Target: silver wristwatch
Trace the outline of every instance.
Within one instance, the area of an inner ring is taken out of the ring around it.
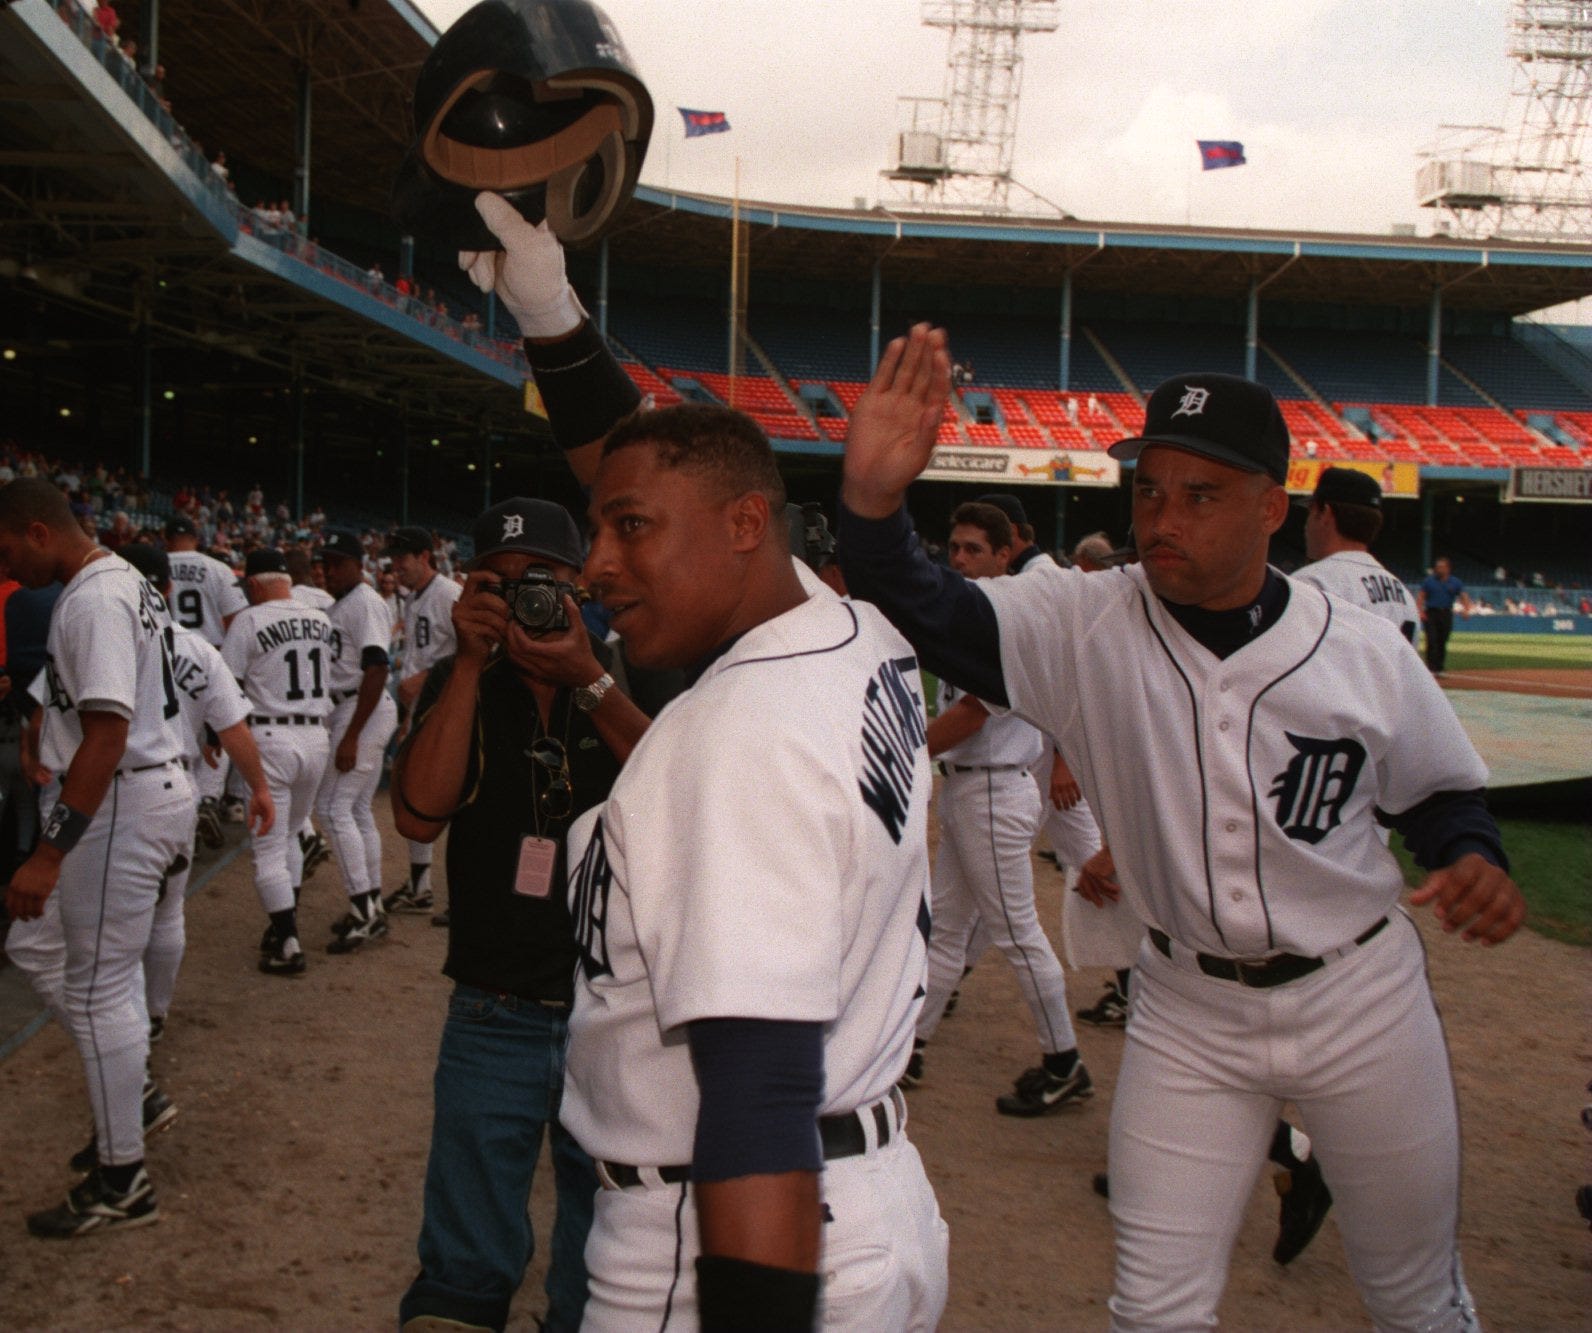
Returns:
[[[606,694],[616,684],[611,674],[605,672],[593,682],[574,691],[573,698],[576,707],[587,714],[592,713],[598,708]]]

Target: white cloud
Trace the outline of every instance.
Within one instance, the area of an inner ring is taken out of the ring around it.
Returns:
[[[1421,222],[1412,194],[1417,154],[1443,123],[1497,123],[1507,100],[1509,69],[1505,54],[1508,0],[1079,0],[1060,0],[1060,31],[1024,38],[1024,86],[1015,161],[1017,177],[1081,216],[1117,221],[1384,231],[1391,222]],[[739,155],[744,198],[848,206],[856,195],[874,199],[896,125],[898,96],[940,94],[946,50],[944,34],[922,27],[917,0],[694,0],[689,6],[653,0],[604,0],[653,94],[659,117],[643,179],[650,184],[728,196]],[[1245,143],[1250,166],[1200,174],[1194,139],[1231,137]],[[730,134],[685,142],[674,108],[679,105],[725,110],[734,127]],[[468,7],[468,0],[418,0],[441,26]]]

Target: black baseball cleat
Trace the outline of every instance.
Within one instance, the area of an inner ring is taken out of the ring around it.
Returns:
[[[432,890],[426,889],[417,889],[412,881],[407,881],[384,899],[385,910],[390,913],[419,914],[431,914],[434,906]]]
[[[1051,1073],[1041,1065],[1028,1069],[1015,1081],[1013,1093],[996,1098],[997,1109],[1001,1114],[1022,1117],[1036,1117],[1086,1099],[1092,1096],[1092,1080],[1080,1060],[1066,1076]]]
[[[224,836],[222,819],[217,800],[213,797],[204,797],[199,803],[197,811],[196,834],[200,842],[207,848],[214,850],[224,846]]]
[[[297,937],[290,935],[279,939],[273,934],[269,948],[262,948],[258,969],[267,975],[290,976],[302,975],[306,969],[306,958]]]
[[[1279,1216],[1279,1231],[1272,1256],[1278,1265],[1286,1265],[1303,1252],[1317,1234],[1332,1204],[1332,1197],[1313,1155],[1299,1166],[1274,1175],[1274,1186],[1281,1197]]]
[[[299,840],[303,861],[303,878],[309,879],[320,866],[332,858],[332,851],[325,837],[318,832],[308,839],[300,835]]]
[[[906,1066],[897,1081],[898,1086],[904,1090],[915,1088],[921,1083],[924,1075],[924,1050],[926,1042],[914,1038],[913,1048]]]
[[[118,1190],[110,1184],[97,1164],[85,1178],[71,1189],[64,1203],[53,1208],[30,1214],[26,1222],[31,1235],[44,1239],[70,1239],[102,1231],[143,1226],[159,1221],[159,1211],[147,1171],[140,1167],[126,1190]]]
[[[379,892],[373,891],[351,900],[351,911],[334,929],[336,936],[327,947],[327,952],[336,955],[352,953],[368,942],[387,936],[389,928],[386,913]]]
[[[1128,1014],[1128,1001],[1113,981],[1106,983],[1104,995],[1094,1006],[1074,1010],[1080,1020],[1095,1026],[1106,1027],[1125,1027]]]

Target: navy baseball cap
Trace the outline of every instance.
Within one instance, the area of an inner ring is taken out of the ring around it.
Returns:
[[[343,556],[363,563],[366,553],[363,545],[358,535],[350,530],[336,529],[328,532],[323,543],[322,552],[325,557]]]
[[[280,550],[273,548],[258,548],[249,552],[245,560],[243,577],[248,578],[267,573],[278,573],[285,574],[289,573],[285,556]]]
[[[158,589],[170,582],[170,564],[166,552],[150,544],[138,543],[125,546],[117,553]]]
[[[184,515],[175,515],[164,524],[164,532],[167,537],[184,535],[197,536],[197,528],[193,521]]]
[[[1280,484],[1286,481],[1289,458],[1289,434],[1273,394],[1262,385],[1238,376],[1206,372],[1175,376],[1159,385],[1148,400],[1142,434],[1115,442],[1107,452],[1120,461],[1135,461],[1145,447],[1163,445],[1206,457],[1230,467],[1266,474]]]
[[[384,544],[387,553],[405,553],[420,554],[432,551],[434,544],[430,532],[419,526],[405,526],[394,529],[386,538]]]
[[[1000,510],[1013,525],[1029,525],[1029,520],[1022,502],[1016,496],[1006,493],[992,493],[978,497],[978,503],[990,505]]]
[[[1321,472],[1313,495],[1297,497],[1294,502],[1297,506],[1308,507],[1318,504],[1343,503],[1380,509],[1382,505],[1382,490],[1375,478],[1366,473],[1351,468],[1329,467]]]
[[[479,517],[471,527],[476,563],[490,555],[506,552],[530,554],[579,569],[584,562],[583,543],[574,519],[562,505],[537,498],[514,497],[494,506]]]

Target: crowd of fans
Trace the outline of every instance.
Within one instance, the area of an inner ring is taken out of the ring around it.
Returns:
[[[0,442],[0,486],[18,477],[45,477],[65,491],[74,513],[86,533],[111,550],[139,542],[160,543],[168,520],[179,516],[192,522],[202,549],[240,571],[249,552],[259,547],[299,548],[314,556],[322,545],[328,525],[336,523],[319,503],[297,516],[284,500],[270,501],[258,481],[240,494],[207,484],[180,484],[173,492],[158,492],[142,477],[125,468],[111,468],[102,462],[81,464],[27,449],[15,441]],[[362,531],[369,571],[378,575],[386,565],[385,528]],[[451,576],[459,562],[455,538],[437,533],[435,554],[438,571]]]

